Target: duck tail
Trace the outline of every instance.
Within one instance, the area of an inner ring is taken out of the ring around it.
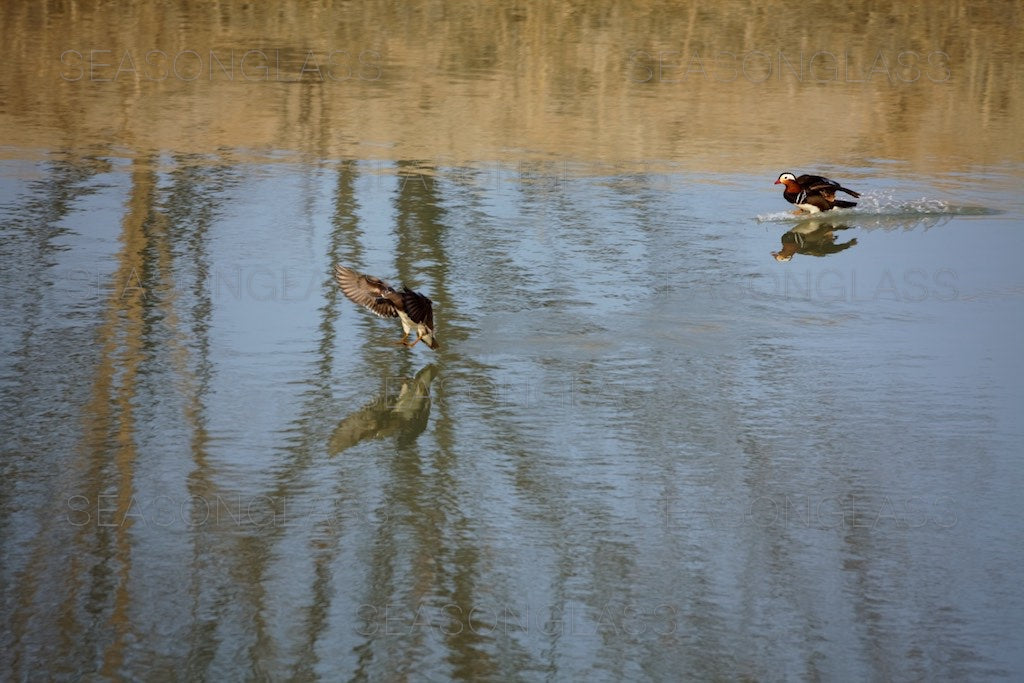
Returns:
[[[843,187],[839,187],[838,189],[843,192],[856,198],[860,198],[860,193],[853,191]]]
[[[858,203],[842,200],[835,200],[834,205],[837,208],[850,208],[855,207]],[[858,194],[853,196],[859,196]]]

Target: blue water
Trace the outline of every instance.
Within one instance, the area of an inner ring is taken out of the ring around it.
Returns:
[[[5,663],[21,677],[44,660],[52,672],[118,671],[130,675],[252,676],[557,678],[589,671],[599,678],[890,678],[1013,678],[1021,674],[1020,515],[1024,326],[1020,173],[1007,167],[980,192],[965,179],[883,176],[884,166],[827,169],[864,193],[858,208],[800,220],[761,174],[616,173],[577,162],[564,174],[526,174],[508,161],[417,173],[380,160],[306,164],[109,157],[91,162],[4,162],[0,175],[2,204],[0,404],[4,410],[3,595]],[[329,275],[336,261],[409,285],[433,299],[441,350],[397,348],[398,323],[375,318],[340,295]]]

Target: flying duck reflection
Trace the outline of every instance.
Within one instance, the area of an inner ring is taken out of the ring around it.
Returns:
[[[801,254],[821,257],[840,252],[857,244],[856,238],[840,243],[836,242],[836,231],[849,229],[851,226],[816,220],[806,220],[797,224],[781,236],[782,248],[777,252],[772,252],[772,256],[779,262],[786,262],[791,260],[795,254]]]
[[[413,378],[391,378],[390,382],[377,397],[340,421],[334,430],[328,442],[329,455],[336,455],[367,439],[380,439],[395,436],[400,443],[411,443],[426,429],[431,407],[430,385],[438,373],[437,366],[430,364],[421,369]],[[398,388],[397,396],[393,393],[397,384]]]

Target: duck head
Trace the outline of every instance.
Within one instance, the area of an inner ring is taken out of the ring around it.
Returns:
[[[789,172],[783,172],[777,179],[774,184],[782,184],[788,187],[791,183],[796,184],[796,179],[795,175]]]

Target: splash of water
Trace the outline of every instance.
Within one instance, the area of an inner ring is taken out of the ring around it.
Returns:
[[[786,222],[811,218],[822,219],[827,216],[829,220],[855,222],[859,224],[876,222],[881,224],[889,220],[920,220],[948,218],[956,216],[977,216],[994,215],[1001,212],[986,207],[955,205],[943,200],[924,197],[910,200],[896,199],[893,189],[861,194],[856,208],[844,209],[835,209],[823,214],[814,214],[796,215],[788,211],[757,215],[757,222]]]
[[[895,198],[895,192],[890,189],[878,192],[871,192],[863,194],[858,201],[856,212],[872,215],[899,216],[962,215],[962,211],[972,207],[958,207],[942,200],[923,197],[912,200],[899,200]]]

